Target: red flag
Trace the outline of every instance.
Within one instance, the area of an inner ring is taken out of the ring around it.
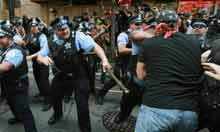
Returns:
[[[120,6],[126,5],[131,6],[131,4],[132,0],[119,0],[118,3]]]

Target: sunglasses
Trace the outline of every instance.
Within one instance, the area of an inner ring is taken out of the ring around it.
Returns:
[[[195,29],[196,28],[202,29],[200,28],[206,28],[206,26],[202,24],[196,24],[191,27]]]
[[[138,26],[142,25],[142,23],[135,23],[136,26]]]
[[[67,28],[61,28],[59,29],[57,30],[59,31],[63,31]]]

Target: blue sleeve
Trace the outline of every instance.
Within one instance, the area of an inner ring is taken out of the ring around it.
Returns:
[[[127,45],[129,41],[128,36],[126,33],[120,33],[117,38],[117,44],[118,46],[123,45]]]
[[[17,49],[13,49],[9,51],[6,55],[4,60],[2,61],[6,61],[10,63],[16,68],[22,63],[23,59],[23,55],[21,51]]]
[[[94,47],[95,47],[96,43],[93,39],[93,38],[90,37],[92,36],[86,35],[85,34],[81,32],[77,32],[76,35],[76,42],[75,40],[76,44],[76,48],[79,50],[82,49],[86,52],[85,53],[91,52]]]
[[[48,56],[49,52],[48,41],[46,35],[42,34],[39,39],[40,43],[41,50],[40,48],[39,54],[43,56]]]

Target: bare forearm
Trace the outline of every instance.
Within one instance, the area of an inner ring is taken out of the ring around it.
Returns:
[[[126,55],[131,54],[132,50],[131,48],[119,48],[119,54],[124,55]]]
[[[8,71],[12,68],[12,65],[10,63],[4,62],[1,64],[0,65],[0,74],[4,73]]]
[[[141,41],[145,39],[153,37],[153,35],[145,32],[137,32],[133,33],[130,37],[130,39],[138,41]]]
[[[31,55],[27,56],[31,58],[30,59],[36,58],[39,54],[39,52],[36,53]]]
[[[137,76],[140,80],[144,80],[146,77],[146,73],[145,64],[143,63],[138,62],[136,70]]]
[[[94,51],[99,58],[103,61],[108,61],[108,60],[105,54],[103,49],[97,44],[96,45],[94,49]]]

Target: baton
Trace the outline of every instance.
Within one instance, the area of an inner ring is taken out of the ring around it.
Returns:
[[[116,77],[112,70],[109,70],[108,72],[110,75],[116,82],[120,87],[124,93],[125,92],[127,94],[130,92],[128,88],[126,88],[124,84]]]

